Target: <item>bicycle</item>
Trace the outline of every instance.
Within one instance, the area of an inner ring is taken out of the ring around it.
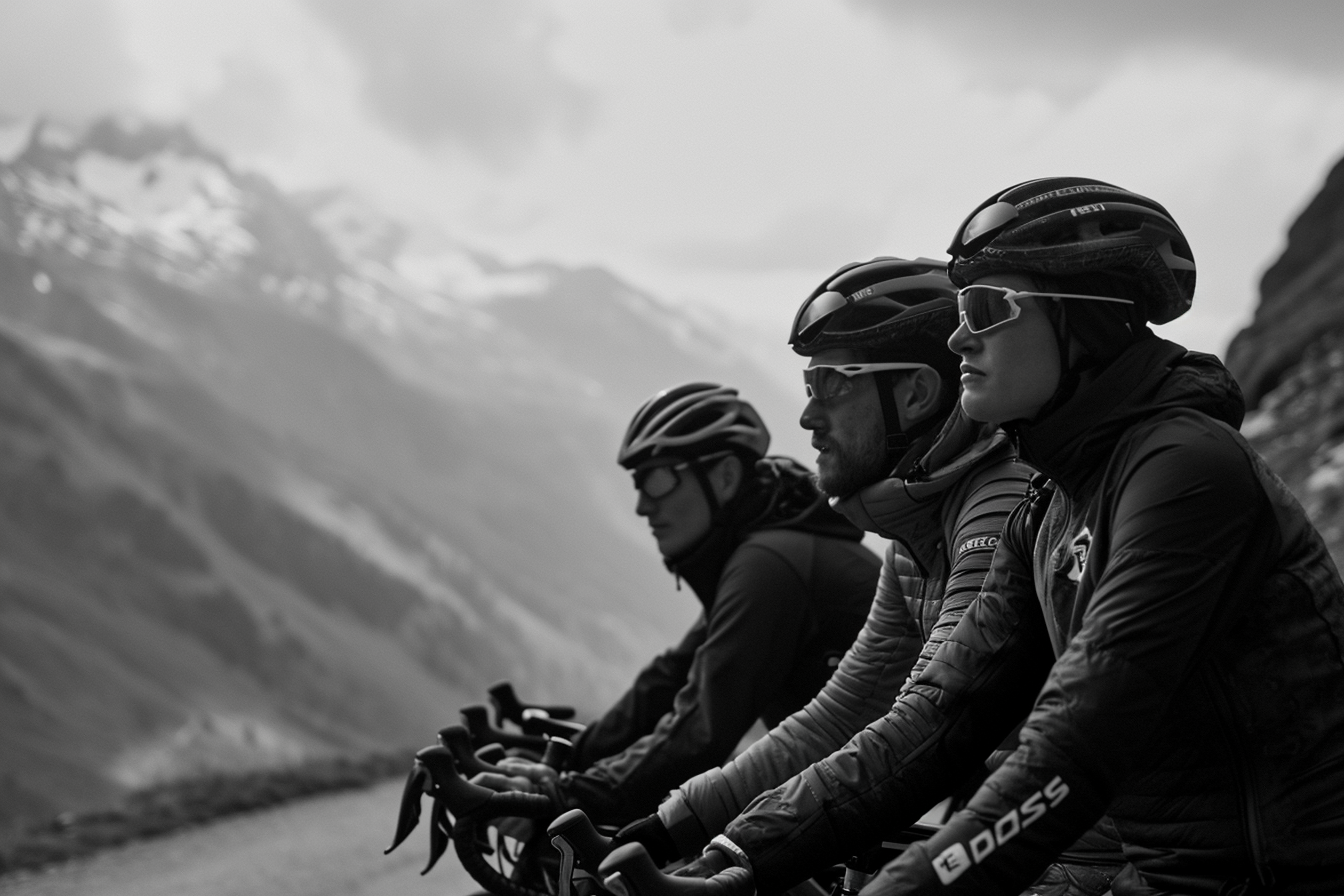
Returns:
[[[595,826],[582,810],[573,809],[548,819],[555,811],[551,801],[541,794],[497,791],[471,783],[469,778],[484,772],[508,775],[496,763],[507,755],[521,755],[557,769],[563,767],[572,735],[583,726],[570,721],[570,708],[522,703],[506,681],[492,686],[489,695],[494,713],[479,703],[461,708],[462,722],[439,730],[436,744],[418,751],[403,792],[396,833],[387,854],[398,847],[419,824],[423,795],[434,798],[430,816],[430,858],[421,874],[428,874],[452,843],[463,868],[493,896],[736,896],[735,874],[708,879],[673,877],[660,871],[639,843],[612,848],[614,829]],[[809,881],[791,890],[791,896],[854,896],[871,875],[911,843],[928,838],[938,827],[919,823],[820,876],[828,885]],[[509,832],[517,828],[507,819],[524,819],[531,823],[530,835],[519,840]],[[742,894],[752,890],[749,876]],[[550,820],[542,831],[540,821]]]
[[[488,690],[494,718],[485,705],[474,704],[461,709],[461,723],[440,729],[436,744],[418,751],[403,790],[393,842],[384,852],[395,850],[420,823],[422,798],[428,794],[433,800],[429,815],[430,855],[422,874],[428,873],[452,844],[466,871],[490,893],[500,896],[555,896],[562,889],[568,894],[570,874],[560,884],[562,857],[551,845],[550,836],[541,826],[556,811],[547,796],[530,793],[503,793],[471,783],[469,778],[484,772],[508,774],[496,764],[506,756],[520,756],[561,769],[572,746],[568,739],[584,727],[568,720],[574,716],[573,708],[525,703],[519,700],[508,682],[499,682]],[[529,835],[519,838],[517,818],[530,823]]]

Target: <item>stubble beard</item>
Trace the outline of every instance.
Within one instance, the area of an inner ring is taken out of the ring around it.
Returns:
[[[875,482],[885,478],[888,472],[887,453],[881,439],[866,439],[857,445],[845,446],[831,440],[827,441],[827,450],[818,459],[818,487],[828,497],[844,498]]]

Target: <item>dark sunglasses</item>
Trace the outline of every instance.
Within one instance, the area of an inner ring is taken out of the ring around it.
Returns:
[[[903,362],[884,362],[880,363],[856,363],[840,365],[811,365],[803,371],[806,394],[808,398],[825,402],[840,398],[851,390],[853,386],[852,378],[860,374],[887,371],[923,369],[929,365],[919,363]]]
[[[667,464],[645,467],[632,472],[635,487],[641,494],[653,500],[658,500],[672,493],[681,483],[680,471],[685,470],[696,464],[706,464],[730,455],[732,451],[722,451],[674,464]]]
[[[957,299],[960,318],[971,334],[981,334],[1018,318],[1021,314],[1020,299],[1027,297],[1086,300],[1134,305],[1133,300],[1099,296],[1014,290],[1006,287],[989,285],[972,285],[959,290]]]

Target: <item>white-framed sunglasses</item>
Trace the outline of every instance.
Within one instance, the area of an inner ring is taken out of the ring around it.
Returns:
[[[956,295],[960,319],[972,334],[981,334],[1016,319],[1021,314],[1020,299],[1030,297],[1085,300],[1133,305],[1133,300],[1101,296],[1017,290],[1001,286],[976,284],[962,288]]]
[[[824,402],[839,398],[851,390],[853,385],[852,377],[862,374],[901,370],[916,370],[928,368],[927,364],[906,362],[883,362],[879,363],[856,363],[836,365],[813,365],[804,369],[803,374],[806,394],[809,399],[814,399]]]

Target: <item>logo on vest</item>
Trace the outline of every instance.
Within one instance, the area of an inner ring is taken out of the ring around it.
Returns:
[[[1010,811],[991,826],[979,832],[966,843],[953,843],[931,861],[941,883],[950,884],[976,864],[982,863],[997,849],[1046,814],[1048,810],[1059,805],[1071,790],[1060,776],[1055,776],[1045,787],[1029,796],[1019,807]]]
[[[957,550],[957,556],[959,557],[969,551],[976,550],[987,550],[992,551],[997,545],[1000,538],[996,535],[971,538],[960,545]]]
[[[1070,562],[1065,572],[1070,581],[1076,584],[1080,582],[1086,568],[1092,540],[1090,531],[1086,526],[1076,535],[1070,546]]]

